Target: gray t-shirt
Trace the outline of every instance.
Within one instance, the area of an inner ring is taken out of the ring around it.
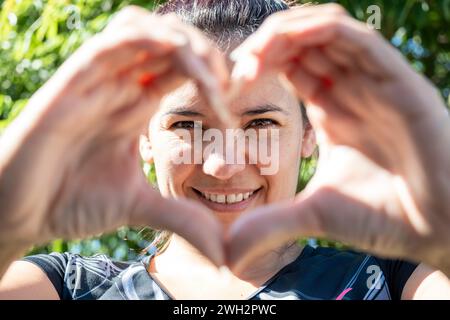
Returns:
[[[310,246],[305,246],[301,253],[294,261],[287,265],[247,298],[251,300],[268,300],[273,299],[296,300],[383,300],[400,299],[403,287],[417,265],[405,261],[380,259],[373,256],[352,251],[342,251],[330,248],[314,248]],[[97,255],[90,257],[85,257],[70,253],[52,253],[25,257],[23,260],[36,264],[44,271],[53,284],[61,299],[75,300],[84,299],[106,299],[133,300],[137,299],[164,300],[172,299],[170,295],[163,290],[147,271],[148,264],[153,255],[147,256],[138,261],[126,262],[115,261],[104,255]]]

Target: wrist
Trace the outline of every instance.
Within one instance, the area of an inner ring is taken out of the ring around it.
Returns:
[[[1,205],[0,216],[0,246],[11,248],[14,243],[30,244],[38,240],[42,226],[44,214],[49,203],[48,190],[51,190],[51,186],[45,178],[44,174],[48,176],[57,168],[58,155],[54,152],[60,149],[52,135],[43,133],[30,126],[24,126],[24,120],[19,117],[11,125],[0,138],[0,182],[0,201]],[[42,188],[42,182],[48,183],[46,188]]]

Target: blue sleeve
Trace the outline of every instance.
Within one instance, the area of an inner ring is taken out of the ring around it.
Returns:
[[[63,299],[63,290],[64,286],[65,272],[69,258],[69,253],[53,253],[49,254],[41,254],[29,256],[22,258],[22,261],[30,262],[42,269],[52,283],[58,293],[60,299]]]

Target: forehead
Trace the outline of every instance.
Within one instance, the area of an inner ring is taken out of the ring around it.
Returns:
[[[244,109],[249,107],[267,104],[272,104],[277,106],[290,113],[300,112],[299,107],[298,100],[290,89],[277,74],[272,73],[259,78],[252,87],[239,93],[235,99],[231,102],[229,106],[232,112],[238,113]],[[212,109],[207,107],[207,102],[202,99],[198,89],[193,81],[191,79],[175,90],[165,95],[160,102],[159,112],[165,113],[169,108],[186,107],[192,107],[213,113]]]

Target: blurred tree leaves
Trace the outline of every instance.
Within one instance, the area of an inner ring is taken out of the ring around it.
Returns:
[[[128,0],[124,1],[112,0],[5,0],[0,2],[0,133],[18,115],[30,96],[52,75],[60,64],[83,42],[104,27],[116,11],[129,4],[135,4],[151,10],[162,1]],[[450,106],[450,0],[401,0],[397,1],[381,0],[342,0],[334,2],[341,3],[353,16],[362,21],[366,21],[370,15],[367,11],[368,6],[375,5],[381,8],[382,18],[380,32],[408,58],[414,68],[423,73],[437,85]],[[45,246],[33,248],[32,253],[58,251],[69,251],[86,255],[105,253],[117,259],[134,259],[153,237],[155,233],[149,229],[135,229],[123,227],[116,232],[85,240],[64,241],[59,239]],[[317,155],[302,162],[298,190],[302,190],[313,174],[316,162]],[[156,182],[154,168],[143,165],[150,182]],[[343,246],[320,238],[316,243],[326,246]],[[319,0],[313,3],[325,3],[330,1]],[[297,3],[307,3],[311,1],[302,0]]]
[[[318,0],[313,3],[322,3],[334,2],[342,4],[357,20],[366,21],[371,14],[367,9],[369,6],[376,5],[381,9],[381,27],[380,32],[396,47],[401,51],[415,69],[427,76],[440,90],[449,107],[450,105],[450,31],[450,0],[400,0],[396,1],[380,0],[344,0],[334,1]],[[302,0],[298,3],[309,3],[310,1]]]

